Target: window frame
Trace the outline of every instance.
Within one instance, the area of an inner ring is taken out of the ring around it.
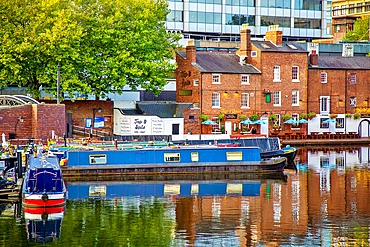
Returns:
[[[320,82],[323,83],[327,83],[327,72],[321,72],[320,75]]]
[[[300,82],[299,75],[299,66],[292,66],[292,82]],[[296,72],[295,70],[296,68]]]
[[[281,106],[281,91],[273,91],[273,106]]]
[[[299,106],[299,90],[294,90],[296,89],[292,90],[292,106]]]
[[[245,92],[243,93],[241,93],[241,108],[246,109],[244,108],[248,108],[249,110],[250,106],[250,94]],[[246,104],[243,103],[246,102]]]
[[[219,74],[212,74],[212,84],[221,84],[221,75]]]
[[[212,108],[221,108],[220,103],[220,93],[218,92],[212,92]]]
[[[281,82],[281,77],[280,66],[276,65],[273,68],[273,82]]]
[[[241,77],[241,84],[244,85],[250,85],[250,75],[246,74],[242,74]],[[246,79],[246,80],[243,79],[247,78]]]

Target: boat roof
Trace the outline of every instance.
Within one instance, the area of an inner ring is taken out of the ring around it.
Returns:
[[[59,170],[60,168],[60,166],[57,157],[53,155],[47,154],[42,154],[44,155],[39,155],[35,157],[30,157],[29,168],[29,169],[46,168],[51,168],[55,170]]]

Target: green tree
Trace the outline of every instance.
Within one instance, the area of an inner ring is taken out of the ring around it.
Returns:
[[[353,41],[366,40],[366,42],[369,38],[369,32],[368,34],[369,25],[369,17],[361,16],[363,17],[359,18],[355,21],[353,30],[348,31],[344,37],[343,40],[348,41]]]
[[[31,93],[38,95],[40,86],[56,94],[58,63],[61,71],[61,91],[74,92],[86,94],[94,94],[99,98],[110,92],[121,93],[124,86],[128,85],[134,90],[140,87],[158,95],[166,83],[166,78],[171,77],[176,65],[170,62],[180,36],[166,31],[164,21],[168,13],[166,0],[58,0],[48,1],[2,0],[0,4],[0,13],[2,24],[0,28],[0,86],[6,86],[10,84],[28,87]]]

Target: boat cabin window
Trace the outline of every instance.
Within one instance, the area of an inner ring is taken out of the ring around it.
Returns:
[[[191,155],[191,161],[196,162],[200,161],[199,160],[199,157],[198,152],[192,152]]]
[[[180,162],[180,153],[164,153],[164,161],[167,162]]]
[[[95,154],[93,155],[89,155],[89,160],[90,164],[106,164],[107,162],[107,158],[105,154]]]
[[[233,160],[242,160],[242,152],[226,152],[226,158],[228,161]]]

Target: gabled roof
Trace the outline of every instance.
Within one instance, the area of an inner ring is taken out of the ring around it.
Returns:
[[[241,74],[257,74],[262,73],[258,69],[253,66],[249,64],[241,65],[239,56],[235,52],[230,53],[226,52],[207,52],[197,51],[196,56],[196,63],[192,65],[203,73],[218,73]],[[178,52],[178,54],[184,58],[186,58],[186,52]]]
[[[308,51],[303,48],[299,43],[295,42],[284,41],[281,46],[278,46],[273,43],[274,42],[268,41],[251,41],[254,46],[262,52],[278,52],[301,53],[308,53]]]
[[[370,70],[370,57],[357,56],[355,57],[330,56],[319,56],[318,59],[318,66],[315,66],[309,65],[310,68],[329,69],[349,69],[356,70],[354,69],[361,70]]]
[[[137,102],[137,107],[142,113],[142,115],[148,115],[157,116],[163,118],[172,118],[176,117],[178,118],[183,117],[182,113],[182,109],[191,107],[192,105],[191,103],[187,103],[167,102]]]

